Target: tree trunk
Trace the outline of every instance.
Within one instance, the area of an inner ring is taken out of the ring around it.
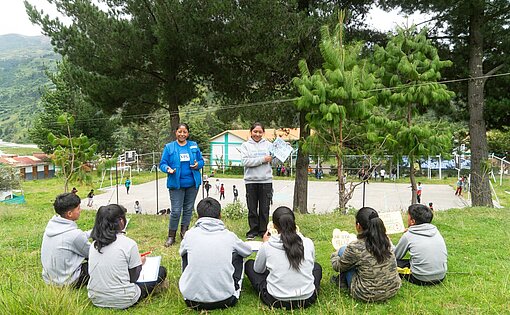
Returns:
[[[409,154],[408,158],[410,165],[410,178],[412,193],[412,197],[411,204],[416,204],[417,202],[417,188],[415,175],[414,160],[414,156],[410,155]]]
[[[483,39],[482,30],[484,14],[483,7],[472,10],[473,13],[470,18],[469,47],[469,70],[471,79],[468,84],[468,102],[470,118],[469,123],[469,127],[471,150],[471,188],[472,206],[493,206],[489,181],[489,171],[486,165],[488,158],[488,152],[485,121],[483,116],[484,106],[484,86],[485,80],[482,78],[483,74]]]
[[[306,125],[305,112],[300,112],[299,115],[300,135],[300,139],[298,143],[298,153],[296,163],[296,175],[294,189],[293,205],[293,209],[298,211],[303,214],[308,213],[307,208],[308,177],[308,168],[309,162],[308,153],[304,152],[303,148],[303,142],[305,138],[309,136],[309,132],[304,125]]]
[[[170,126],[169,124],[170,131],[169,136],[169,140],[172,141],[176,140],[175,131],[176,127],[180,122],[179,110],[178,105],[173,105],[173,104],[168,107],[168,111],[170,116]]]
[[[339,189],[339,208],[342,213],[346,213],[346,205],[348,200],[346,200],[345,188],[345,184],[343,178],[343,172],[344,174],[343,167],[342,155],[343,145],[343,122],[344,121],[340,120],[339,125],[339,131],[338,152],[336,153],[337,165],[337,173]]]

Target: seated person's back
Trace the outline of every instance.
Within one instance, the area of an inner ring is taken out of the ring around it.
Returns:
[[[447,251],[445,242],[439,231],[431,222],[433,218],[433,214],[432,210],[424,205],[418,204],[414,204],[409,207],[408,212],[408,230],[403,235],[396,246],[395,255],[400,267],[406,267],[406,262],[408,262],[411,270],[411,275],[408,279],[411,283],[414,280],[431,284],[437,283],[443,280],[447,271]],[[410,255],[410,261],[403,260],[408,251]]]
[[[80,286],[87,283],[88,278],[87,269],[87,265],[82,263],[88,258],[90,245],[87,233],[79,229],[75,221],[79,219],[81,210],[80,206],[81,200],[75,193],[65,193],[57,196],[53,205],[57,215],[53,216],[48,223],[45,230],[41,247],[42,277],[47,284],[60,285],[73,285]]]
[[[235,305],[239,296],[242,278],[243,258],[249,256],[252,252],[251,247],[238,238],[234,233],[225,228],[224,224],[221,220],[221,205],[214,199],[209,197],[200,201],[197,207],[197,213],[199,217],[194,228],[188,231],[181,243],[179,252],[183,260],[183,272],[179,281],[179,288],[188,306],[198,309],[210,309],[221,308]]]

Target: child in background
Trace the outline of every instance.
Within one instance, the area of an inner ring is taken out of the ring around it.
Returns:
[[[430,210],[434,211],[433,207],[433,203],[431,202],[430,201],[428,205],[430,209]]]
[[[92,207],[93,203],[94,191],[92,188],[89,193],[87,195],[87,205],[88,207]]]
[[[420,203],[421,203],[422,189],[423,191],[422,183],[420,182],[418,182],[417,191],[417,202]]]
[[[239,194],[238,190],[234,184],[233,186],[233,195],[234,197],[233,202],[237,202],[238,200],[238,194]]]
[[[238,301],[241,288],[243,269],[243,257],[249,256],[252,252],[251,247],[242,241],[233,233],[226,229],[221,219],[221,206],[218,201],[212,198],[204,198],[197,206],[197,213],[199,218],[194,227],[186,233],[179,250],[182,260],[183,271],[179,283],[179,288],[188,306],[197,310],[209,310],[234,306]]]
[[[51,218],[46,227],[43,238],[41,250],[42,276],[46,283],[59,286],[66,285],[72,285],[76,287],[80,287],[87,284],[88,280],[88,267],[86,259],[88,258],[90,245],[88,241],[89,235],[78,228],[76,221],[79,219],[81,210],[80,206],[81,200],[75,193],[65,193],[57,196],[53,204],[56,215]]]
[[[219,179],[216,179],[215,186],[217,196],[218,195],[220,194],[220,184]]]
[[[135,201],[134,209],[136,214],[140,214],[142,213],[142,209],[140,203],[139,205],[139,201]]]
[[[403,234],[396,247],[395,254],[399,268],[410,268],[411,273],[403,275],[403,278],[414,284],[421,285],[431,285],[440,283],[445,278],[447,270],[447,249],[443,237],[435,226],[430,223],[433,218],[433,212],[428,207],[419,204],[415,204],[408,207],[408,230]],[[410,254],[410,259],[403,259],[408,251]]]
[[[339,278],[334,277],[331,279],[341,287],[347,287],[354,298],[368,302],[384,301],[396,295],[401,285],[401,281],[398,274],[395,256],[392,250],[392,245],[386,234],[386,229],[383,222],[379,217],[377,212],[373,209],[369,207],[364,207],[359,210],[356,215],[356,229],[358,233],[357,239],[346,246],[341,247],[338,252],[332,253],[331,258],[332,267],[336,271],[340,272]]]
[[[219,200],[222,200],[222,198],[225,199],[225,190],[223,182],[220,187],[220,193]]]
[[[267,230],[263,237],[263,244],[257,254],[255,261],[249,259],[245,265],[246,273],[253,287],[264,304],[276,308],[284,308],[288,310],[299,308],[305,308],[315,303],[320,287],[320,283],[322,276],[322,268],[315,260],[315,251],[313,242],[296,231],[296,225],[293,211],[286,206],[276,208],[273,214],[273,224],[279,234],[273,236]]]
[[[89,297],[94,305],[100,307],[119,309],[125,309],[145,298],[166,278],[166,269],[160,265],[157,281],[137,283],[145,258],[140,256],[136,242],[125,236],[122,231],[126,224],[126,210],[123,206],[115,204],[99,207],[91,236],[94,241],[90,249],[89,258],[89,272],[90,278],[87,288]]]
[[[456,184],[457,188],[456,187],[455,195],[462,196],[463,179],[463,177],[460,177],[457,182]]]

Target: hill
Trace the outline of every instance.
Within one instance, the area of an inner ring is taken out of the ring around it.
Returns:
[[[59,55],[54,53],[49,38],[42,36],[26,36],[14,34],[0,35],[0,139],[7,141],[22,143],[29,142],[28,131],[35,114],[39,109],[37,104],[43,87],[51,84],[44,72],[55,68],[56,61],[60,59]]]

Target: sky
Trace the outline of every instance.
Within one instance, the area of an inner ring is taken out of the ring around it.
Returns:
[[[0,35],[15,33],[30,36],[41,35],[41,30],[38,26],[31,23],[25,11],[23,0],[0,0]],[[369,23],[379,30],[386,31],[393,30],[397,24],[401,26],[406,24],[419,23],[426,19],[425,15],[418,14],[414,14],[407,19],[399,11],[394,11],[387,13],[379,9],[373,8],[369,18]],[[45,0],[27,0],[38,9],[50,14],[51,17],[57,14],[56,10]]]

